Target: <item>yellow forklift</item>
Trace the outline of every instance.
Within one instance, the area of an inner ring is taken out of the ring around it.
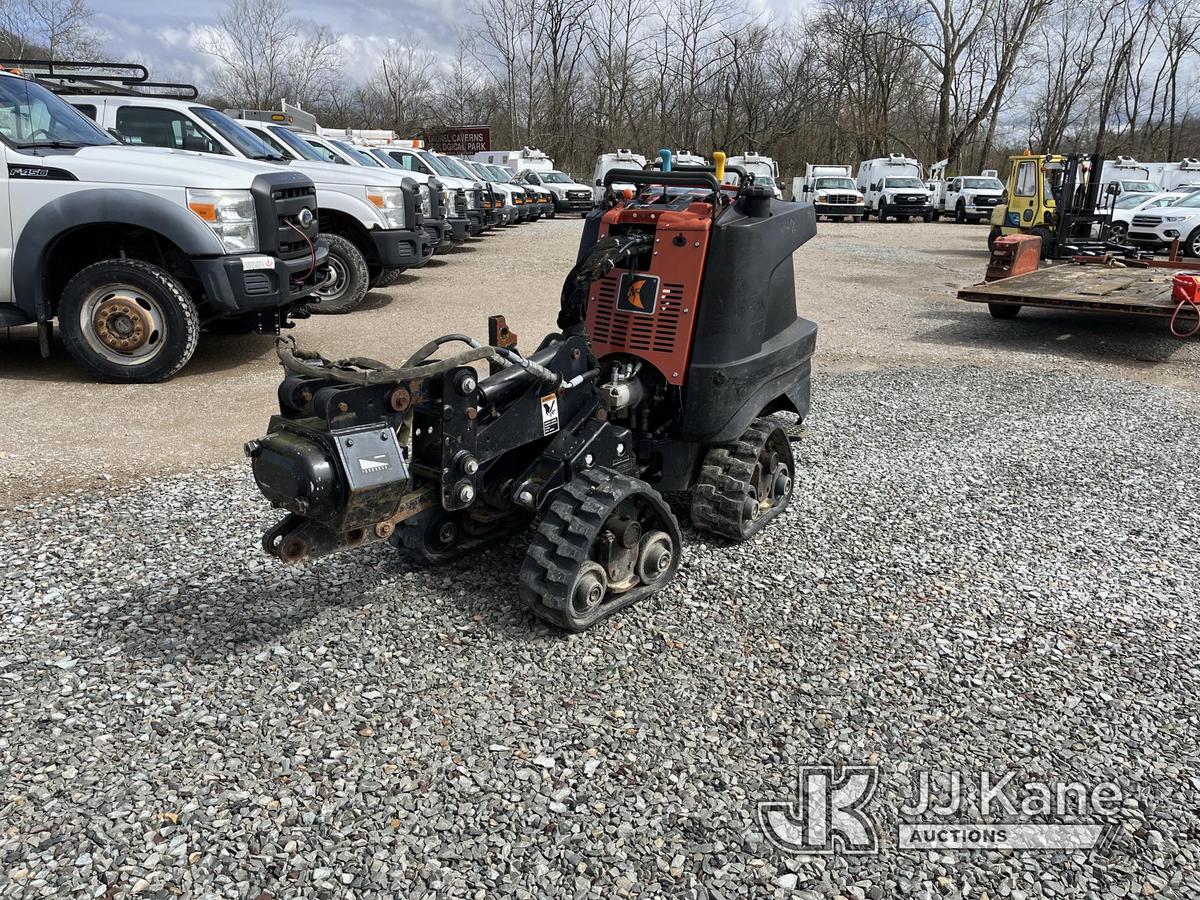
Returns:
[[[1042,238],[1042,259],[1062,259],[1080,255],[1103,254],[1110,249],[1107,240],[1113,198],[1103,194],[1100,176],[1103,162],[1101,155],[1065,154],[1037,154],[1027,153],[1009,157],[1010,164],[1003,201],[993,209],[988,244],[990,249],[1000,235],[1029,234]]]

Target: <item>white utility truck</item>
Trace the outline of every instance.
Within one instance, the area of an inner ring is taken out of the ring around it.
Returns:
[[[806,164],[805,176],[793,178],[792,199],[798,202],[812,202],[818,219],[823,216],[836,220],[861,220],[865,218],[865,203],[863,194],[859,191],[851,174],[851,167],[825,164]]]
[[[618,149],[616,153],[603,153],[597,159],[592,178],[592,189],[594,205],[599,205],[603,200],[606,189],[603,184],[603,180],[608,171],[615,169],[643,169],[646,164],[646,159],[643,155],[635,153],[629,149]],[[611,186],[614,191],[620,191],[624,189],[634,189],[634,185],[628,184],[615,183]]]
[[[497,150],[478,152],[472,157],[473,161],[489,165],[499,165],[516,173],[528,170],[537,171],[550,171],[555,169],[554,161],[549,156],[539,149],[526,146],[519,150]]]
[[[1003,202],[1004,186],[997,176],[996,170],[983,170],[979,176],[962,175],[951,178],[943,177],[948,160],[944,160],[931,167],[927,187],[931,193],[931,207],[926,216],[926,221],[936,221],[942,216],[952,216],[957,223],[976,223],[990,219],[993,210]]]
[[[1200,189],[1200,159],[1192,158],[1186,158],[1178,162],[1145,163],[1144,165],[1148,172],[1150,180],[1162,186],[1164,191],[1171,191]]]
[[[122,94],[75,95],[66,99],[95,113],[98,123],[120,134],[127,145],[167,147],[197,157],[214,156],[255,160],[308,175],[316,185],[321,237],[328,247],[328,276],[316,290],[321,302],[314,311],[337,314],[355,309],[386,270],[424,265],[434,250],[424,235],[422,213],[429,214],[429,188],[383,170],[365,170],[305,158],[288,156],[224,112],[195,102]]]
[[[778,164],[770,157],[761,155],[754,151],[748,151],[742,155],[728,157],[727,165],[739,166],[753,176],[756,184],[769,186],[777,199],[783,200],[782,190],[780,186]],[[736,183],[736,173],[726,172],[725,183]]]
[[[864,216],[869,218],[874,213],[882,223],[890,216],[901,222],[907,221],[912,217],[924,217],[931,206],[931,193],[923,182],[921,164],[915,159],[893,153],[888,156],[860,162],[857,174],[857,188],[864,194],[865,206]]]
[[[1130,156],[1119,156],[1113,160],[1105,160],[1101,173],[1104,190],[1108,191],[1115,185],[1115,194],[1120,195],[1126,193],[1149,194],[1160,193],[1165,189],[1152,179],[1149,168]]]
[[[316,193],[312,180],[304,173],[231,157],[211,158],[160,149],[126,146],[52,91],[42,79],[57,63],[20,63],[25,75],[0,70],[0,150],[6,162],[0,235],[0,327],[37,326],[43,356],[50,355],[53,324],[56,320],[67,351],[82,368],[103,381],[134,383],[162,382],[181,369],[193,355],[201,330],[277,332],[311,298],[326,258],[318,243]],[[149,75],[141,65],[105,66],[125,70],[130,84],[147,82]]]

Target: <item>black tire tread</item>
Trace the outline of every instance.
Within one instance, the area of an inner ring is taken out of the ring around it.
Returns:
[[[761,417],[753,421],[738,441],[727,447],[716,447],[709,449],[702,463],[700,474],[694,489],[691,511],[692,523],[697,529],[739,541],[749,540],[787,504],[769,511],[748,528],[744,527],[742,520],[742,504],[751,486],[755,467],[773,431],[784,428],[779,421]]]
[[[630,496],[640,494],[653,499],[676,544],[676,567],[681,539],[678,523],[666,502],[646,482],[603,468],[585,470],[559,489],[543,513],[518,577],[518,592],[532,612],[554,625],[567,631],[581,631],[660,588],[634,588],[606,604],[604,614],[580,627],[570,616],[570,591],[580,568],[588,560],[591,548],[612,511]]]

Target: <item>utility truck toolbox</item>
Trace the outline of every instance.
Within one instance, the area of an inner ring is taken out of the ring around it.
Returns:
[[[448,562],[534,525],[535,533],[518,578],[518,595],[533,613],[566,630],[581,631],[666,587],[680,567],[682,532],[663,493],[692,490],[691,519],[696,529],[732,540],[748,541],[788,506],[796,480],[790,439],[774,412],[807,414],[816,325],[797,316],[792,253],[816,232],[811,206],[775,201],[768,187],[744,183],[735,191],[721,188],[717,172],[611,170],[604,181],[648,188],[639,198],[618,201],[587,216],[575,264],[562,287],[558,329],[523,353],[503,317],[492,316],[486,344],[456,333],[431,341],[393,369],[366,359],[333,360],[280,343],[285,375],[267,435],[246,445],[256,483],[266,498],[287,515],[261,538],[264,550],[288,565],[384,539],[425,562]],[[474,364],[490,364],[483,378]]]

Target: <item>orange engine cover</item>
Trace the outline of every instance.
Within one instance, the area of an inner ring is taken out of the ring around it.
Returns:
[[[671,385],[683,385],[686,375],[712,219],[712,206],[696,202],[683,210],[655,209],[651,206],[615,207],[603,215],[597,237],[602,238],[621,226],[641,226],[654,229],[655,241],[650,267],[644,270],[616,269],[591,286],[587,310],[587,327],[596,359],[617,353],[638,357],[655,367]]]

